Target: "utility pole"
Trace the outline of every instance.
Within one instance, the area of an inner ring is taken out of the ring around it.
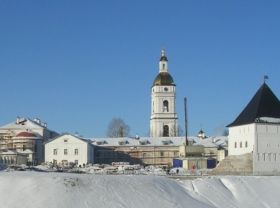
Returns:
[[[187,111],[187,99],[185,96],[184,100],[184,104],[185,118],[185,143],[187,147],[188,145],[188,126]]]

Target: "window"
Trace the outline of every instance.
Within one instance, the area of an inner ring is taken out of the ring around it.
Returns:
[[[64,142],[68,142],[68,139],[64,139]]]
[[[234,145],[235,148],[237,148],[237,142],[235,142]]]
[[[54,166],[57,165],[57,160],[53,160],[53,164]]]
[[[265,161],[265,153],[263,153],[263,161]]]
[[[246,140],[245,144],[245,148],[249,147],[248,146],[248,142]]]
[[[169,112],[169,104],[167,100],[164,100],[163,103],[163,112]]]
[[[78,155],[78,149],[75,149],[74,152],[75,155]]]
[[[242,148],[242,142],[240,142],[240,148]]]
[[[64,149],[64,155],[67,155],[68,151],[67,149]]]
[[[160,153],[161,158],[162,157],[164,156],[164,152],[162,150]]]
[[[163,137],[168,137],[169,135],[169,126],[168,125],[164,125],[163,130]]]
[[[53,149],[53,155],[57,155],[57,149]]]
[[[74,164],[75,163],[77,166],[78,164],[78,160],[75,160]]]

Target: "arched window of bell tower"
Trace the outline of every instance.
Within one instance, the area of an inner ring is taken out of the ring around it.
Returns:
[[[169,137],[169,126],[168,125],[164,125],[163,128],[163,137]]]
[[[163,103],[163,112],[169,112],[169,104],[167,100],[164,100]]]

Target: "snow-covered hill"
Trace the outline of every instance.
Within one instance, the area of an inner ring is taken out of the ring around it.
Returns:
[[[0,207],[7,208],[85,208],[93,207],[106,208],[110,207],[135,208],[152,207],[171,208],[190,207],[194,208],[209,207],[276,207],[280,207],[280,200],[278,196],[280,189],[280,177],[233,177],[235,176],[202,178],[191,181],[191,180],[180,181],[158,176],[130,176],[120,175],[116,176],[108,175],[73,174],[57,173],[16,172],[0,172]]]

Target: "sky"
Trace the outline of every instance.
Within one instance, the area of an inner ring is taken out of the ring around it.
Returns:
[[[1,79],[0,126],[15,121],[17,116],[33,118],[39,118],[48,123],[48,127],[59,132],[78,133],[86,137],[105,137],[109,122],[114,118],[122,118],[130,127],[132,135],[147,136],[149,131],[152,83],[158,72],[158,63],[161,50],[165,48],[169,62],[169,71],[177,85],[176,106],[180,127],[184,127],[184,96],[188,101],[189,135],[195,135],[202,128],[208,136],[219,134],[223,129],[237,117],[262,84],[264,74],[269,76],[267,83],[277,96],[280,97],[280,65],[279,61],[280,51],[280,2],[275,0],[268,1],[262,0],[182,0],[172,1],[144,0],[138,1],[124,0],[120,1],[106,0],[102,1],[92,0],[75,1],[71,0],[25,0],[0,0],[0,75]]]

